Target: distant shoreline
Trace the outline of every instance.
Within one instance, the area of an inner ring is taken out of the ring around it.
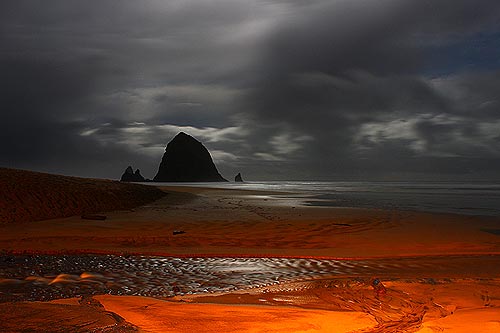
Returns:
[[[273,193],[274,198],[284,198],[288,197],[296,199],[296,203],[303,206],[362,209],[377,209],[422,212],[437,214],[453,214],[471,216],[500,217],[500,184],[479,182],[389,182],[353,181],[250,181],[242,183],[158,183],[153,182],[144,184],[149,186],[186,188],[187,187],[203,188],[221,190],[241,190]]]

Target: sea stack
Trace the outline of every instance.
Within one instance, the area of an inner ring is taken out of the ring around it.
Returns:
[[[241,174],[242,173],[238,173],[235,177],[235,182],[243,182],[243,180]]]
[[[222,177],[218,171],[207,148],[201,143],[186,133],[180,132],[168,143],[157,173],[153,180],[157,182],[223,182],[227,180]]]
[[[144,182],[145,180],[145,178],[140,174],[140,170],[138,169],[134,172],[132,167],[130,166],[128,166],[125,171],[122,175],[120,181],[127,182]]]

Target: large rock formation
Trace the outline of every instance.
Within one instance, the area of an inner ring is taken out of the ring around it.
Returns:
[[[153,180],[157,182],[216,182],[227,181],[219,173],[214,163],[208,150],[198,141],[192,137],[182,132],[180,132],[168,143],[157,173]]]
[[[125,171],[121,177],[120,181],[127,182],[143,182],[145,181],[144,177],[140,174],[140,170],[138,169],[134,172],[132,167],[130,166],[128,166]]]

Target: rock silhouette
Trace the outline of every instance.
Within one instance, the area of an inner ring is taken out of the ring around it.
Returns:
[[[125,171],[122,175],[120,181],[127,182],[144,182],[145,180],[145,178],[140,174],[140,170],[138,169],[134,172],[132,167],[130,166],[128,166]]]
[[[213,161],[209,152],[203,144],[186,133],[180,132],[168,143],[157,173],[153,180],[157,182],[218,182],[227,181],[219,173]]]
[[[235,177],[235,182],[243,182],[243,180],[241,174],[242,173],[238,173]]]

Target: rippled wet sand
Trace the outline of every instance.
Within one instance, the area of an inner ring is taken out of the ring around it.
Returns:
[[[183,258],[136,256],[89,255],[59,256],[33,255],[19,256],[5,255],[0,257],[0,301],[29,300],[46,300],[96,294],[137,295],[161,298],[177,295],[205,293],[210,292],[223,292],[277,285],[294,281],[328,278],[369,278],[375,276],[386,279],[396,278],[425,279],[464,277],[487,278],[500,275],[500,256],[461,256],[342,260],[280,258]]]
[[[475,310],[475,320],[486,314],[491,317],[492,313],[498,312],[498,301],[500,294],[500,281],[496,279],[451,279],[447,278],[439,279],[428,278],[424,279],[402,279],[384,280],[385,290],[383,294],[377,293],[371,286],[371,279],[361,278],[346,278],[342,279],[328,278],[288,283],[242,291],[215,295],[187,295],[175,298],[185,302],[225,304],[251,304],[281,306],[292,306],[309,309],[319,309],[333,311],[350,311],[366,313],[373,317],[378,324],[364,331],[366,333],[383,333],[414,332],[421,328],[424,321],[430,322],[448,317],[457,316],[453,313],[458,309],[463,312]],[[432,332],[455,332],[443,326],[431,323],[426,326],[432,327]],[[499,332],[490,327],[480,332]],[[494,321],[488,323],[500,329],[500,324]]]

